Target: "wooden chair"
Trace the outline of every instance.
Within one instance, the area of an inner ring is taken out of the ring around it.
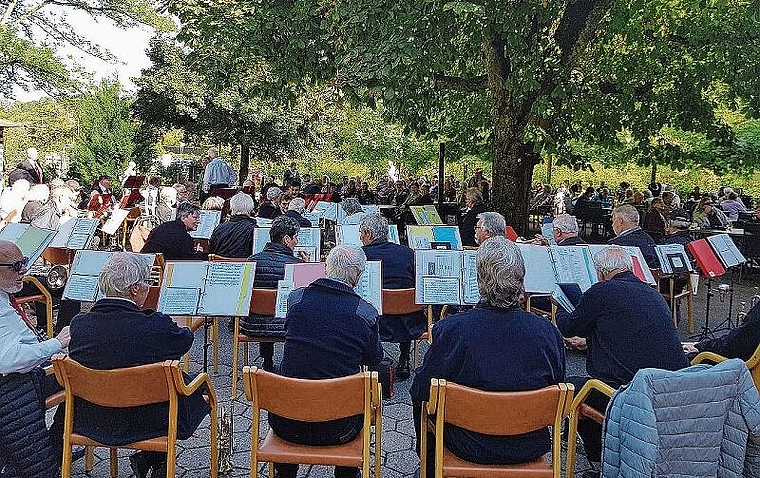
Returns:
[[[422,429],[420,444],[421,458],[421,477],[426,476],[427,465],[427,431],[435,431],[435,478],[450,477],[550,477],[559,478],[561,470],[561,423],[569,414],[574,390],[573,385],[562,383],[537,390],[517,392],[487,392],[463,386],[440,379],[431,379],[429,402],[423,403],[421,423]],[[543,456],[531,462],[512,465],[487,465],[468,462],[457,457],[444,446],[444,426],[445,422],[470,431],[491,435],[517,435],[552,426],[552,465]],[[435,413],[434,424],[428,417]]]
[[[610,396],[614,393],[614,389],[600,380],[595,379],[591,379],[584,385],[572,401],[570,412],[567,453],[566,478],[573,478],[575,469],[577,441],[578,419],[590,419],[600,424],[604,423],[605,413],[596,409],[585,403],[586,398],[594,390],[606,395]]]
[[[91,447],[103,447],[107,446],[85,436],[73,432],[74,414],[74,400],[80,398],[101,406],[122,408],[169,402],[168,435],[120,446],[123,448],[167,453],[167,476],[175,477],[178,416],[178,401],[180,395],[189,396],[204,385],[208,388],[206,398],[211,409],[210,417],[211,477],[216,478],[218,472],[216,394],[208,374],[202,372],[189,385],[185,383],[177,361],[172,361],[113,370],[93,370],[81,365],[69,357],[58,355],[52,361],[56,377],[65,390],[65,410],[62,478],[70,478],[72,461],[71,446],[76,444]],[[111,477],[118,477],[117,447],[109,447],[111,459]]]
[[[53,337],[54,331],[53,300],[50,293],[36,277],[29,275],[23,277],[23,282],[33,283],[40,292],[37,294],[16,298],[18,304],[24,304],[32,302],[37,302],[45,304],[47,317],[46,330],[48,337]]]
[[[670,307],[674,324],[678,327],[677,305],[679,301],[685,299],[687,304],[687,329],[689,333],[693,333],[695,328],[693,309],[693,290],[687,273],[686,275],[687,279],[686,285],[680,293],[675,293],[675,285],[676,279],[681,275],[677,274],[663,274],[657,269],[652,269],[653,274],[657,282],[659,292],[668,303]],[[665,290],[662,290],[662,281],[666,282]]]
[[[749,359],[745,362],[749,370],[756,388],[760,391],[760,344]],[[727,358],[718,354],[711,352],[701,352],[692,359],[691,364],[694,365],[702,363],[719,363],[728,359]]]
[[[273,477],[273,463],[304,464],[361,467],[363,477],[370,477],[370,445],[371,425],[375,426],[375,449],[374,472],[375,478],[380,478],[382,419],[382,392],[377,373],[367,371],[346,377],[320,380],[309,380],[284,377],[252,367],[245,367],[243,373],[245,395],[252,404],[252,432],[250,478],[256,478],[258,462],[269,462],[269,478]],[[363,428],[355,439],[343,445],[329,446],[311,446],[295,444],[278,437],[270,428],[263,442],[259,441],[260,417],[261,409],[290,419],[311,422],[321,422],[363,414]]]
[[[123,249],[126,250],[126,245],[128,233],[131,228],[137,220],[141,217],[142,212],[139,206],[134,206],[136,207],[131,208],[129,214],[125,218],[124,222],[120,225],[121,233],[121,244]]]
[[[382,315],[406,315],[425,310],[426,305],[419,305],[415,303],[415,288],[409,288],[407,289],[382,289]],[[418,345],[420,341],[428,339],[429,335],[428,332],[433,323],[429,323],[428,330],[424,332],[418,337],[414,339],[413,364],[414,369],[417,369],[418,359]]]
[[[233,337],[232,389],[232,399],[237,398],[237,388],[239,357],[239,347],[242,342],[243,346],[243,366],[248,365],[248,344],[254,342],[258,343],[265,342],[269,342],[273,343],[284,342],[284,337],[258,336],[250,336],[240,332],[240,317],[235,317]],[[251,296],[250,315],[274,316],[275,312],[277,292],[276,289],[260,289],[254,288]]]

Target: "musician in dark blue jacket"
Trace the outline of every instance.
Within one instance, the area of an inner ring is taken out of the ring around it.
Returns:
[[[150,310],[140,310],[150,289],[150,269],[137,255],[122,253],[109,258],[99,277],[99,287],[107,297],[96,302],[89,312],[77,315],[72,321],[69,354],[74,360],[87,367],[100,370],[106,370],[150,364],[179,358],[190,349],[194,336],[188,328],[179,326],[167,315]],[[167,434],[169,402],[123,409],[104,407],[79,399],[75,401],[74,430],[106,445],[119,446]],[[203,398],[201,389],[192,395],[179,398],[178,439],[189,439],[210,409]],[[158,452],[139,452],[129,457],[135,475],[144,478],[152,467],[153,477],[166,476],[166,454]]]
[[[253,248],[253,237],[256,220],[250,215],[254,212],[255,204],[250,195],[240,192],[230,199],[231,216],[229,220],[217,226],[214,230],[209,241],[209,252],[221,256],[235,258],[245,258],[252,254]]]
[[[414,251],[406,245],[399,245],[388,241],[388,221],[378,213],[364,216],[359,225],[360,237],[367,260],[382,261],[382,288],[387,289],[402,289],[415,287]],[[380,316],[379,325],[381,341],[399,343],[400,353],[399,362],[394,374],[396,379],[404,381],[410,376],[409,357],[412,340],[417,338],[425,332],[427,324],[423,310],[409,315]]]
[[[479,289],[481,300],[473,309],[446,318],[435,325],[433,331],[434,340],[415,378],[410,392],[412,399],[418,442],[419,434],[421,403],[428,400],[431,378],[440,378],[466,386],[488,391],[522,391],[538,389],[565,381],[565,359],[563,338],[550,321],[522,309],[525,267],[521,254],[515,245],[503,237],[493,237],[484,241],[478,249],[476,263]],[[550,450],[550,436],[547,428],[519,436],[492,436],[471,432],[448,424],[444,433],[445,444],[455,455],[467,461],[486,464],[511,464],[534,460]],[[434,471],[432,445],[428,451],[429,471]],[[435,443],[431,436],[428,443]]]
[[[658,268],[660,265],[655,250],[656,243],[652,237],[639,227],[639,221],[640,217],[638,211],[632,205],[624,204],[614,209],[612,215],[612,227],[616,236],[608,241],[609,244],[624,246],[634,246],[640,249],[647,264],[650,268]]]
[[[383,354],[377,328],[377,312],[375,308],[356,294],[354,290],[365,267],[366,259],[360,247],[347,245],[339,245],[332,249],[326,260],[326,278],[318,279],[305,288],[296,289],[289,297],[286,321],[286,336],[281,371],[284,376],[305,379],[326,379],[347,376],[358,373],[363,365],[373,368],[380,364]],[[305,445],[333,445],[344,444],[354,439],[361,429],[362,419],[360,415],[324,422],[309,423],[292,420],[269,413],[269,424],[277,435],[289,441]],[[276,476],[280,478],[296,478],[298,465],[275,464]],[[357,478],[360,470],[352,467],[335,467],[335,478]]]
[[[278,281],[284,279],[286,264],[304,262],[305,256],[298,257],[294,256],[294,248],[297,244],[297,238],[300,227],[297,221],[293,218],[282,215],[275,218],[270,229],[270,240],[261,252],[250,256],[248,260],[256,262],[256,269],[254,279],[254,288],[277,289]],[[241,318],[240,331],[246,335],[259,336],[285,337],[284,319],[257,315]],[[273,371],[274,367],[273,359],[274,351],[274,342],[259,342],[260,355],[263,359],[263,368],[268,371]]]

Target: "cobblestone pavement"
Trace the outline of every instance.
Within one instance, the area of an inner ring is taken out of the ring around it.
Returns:
[[[415,476],[419,469],[419,461],[414,451],[414,431],[409,393],[411,379],[404,382],[396,382],[395,397],[384,402],[382,441],[382,476],[389,478]],[[177,458],[178,468],[177,477],[209,477],[209,440],[208,419],[206,419],[192,438],[179,442]],[[250,430],[251,424],[250,409],[239,387],[240,398],[234,402],[234,471],[227,476],[240,477],[249,475]],[[231,336],[226,327],[226,319],[220,319],[220,360],[218,373],[211,375],[220,401],[225,406],[229,406],[231,390]],[[98,449],[96,453],[95,467],[89,475],[84,472],[82,460],[74,464],[74,477],[109,477],[109,465],[107,449]],[[760,281],[757,276],[744,277],[737,287],[737,296],[734,302],[734,317],[742,301],[749,303],[750,297],[757,294]],[[567,376],[585,373],[585,357],[577,352],[569,352],[568,358]],[[202,329],[196,333],[196,340],[191,353],[193,371],[201,371],[203,334]],[[332,477],[332,468],[319,466],[302,466],[298,477]],[[705,291],[703,282],[695,300],[695,319],[698,331],[704,320],[704,305]],[[728,301],[722,302],[714,297],[711,316],[711,324],[717,324],[726,314]],[[132,450],[119,450],[119,477],[133,476],[127,458]],[[577,473],[590,469],[579,441],[579,458],[576,467]],[[386,353],[397,357],[398,350],[395,345],[385,344]],[[681,322],[682,339],[687,340],[689,335],[685,330],[685,321]],[[282,344],[275,346],[277,363],[282,350]],[[259,476],[266,476],[266,471],[262,463],[259,467]],[[256,347],[252,346],[251,359],[256,358]],[[261,432],[266,433],[266,425]],[[426,350],[423,344],[422,353]]]

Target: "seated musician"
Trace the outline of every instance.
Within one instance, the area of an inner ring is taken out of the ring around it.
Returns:
[[[691,358],[700,352],[712,352],[728,358],[739,358],[746,361],[751,357],[760,344],[760,302],[750,309],[740,326],[732,329],[727,333],[721,336],[714,338],[708,338],[695,344],[684,345],[684,350]]]
[[[339,245],[331,250],[326,261],[326,278],[317,279],[309,287],[293,290],[288,300],[288,310],[286,318],[286,337],[281,372],[283,376],[306,379],[326,379],[348,376],[359,372],[362,365],[376,367],[382,359],[383,352],[379,339],[377,325],[377,312],[374,307],[357,295],[353,289],[358,283],[366,262],[364,253],[357,246]],[[308,423],[288,419],[269,413],[269,424],[277,435],[289,441],[305,445],[336,445],[346,443],[354,439],[361,428],[362,416],[354,416],[326,422]],[[298,465],[274,464],[277,478],[296,478]],[[335,467],[335,478],[359,478],[359,469],[350,467]]]
[[[286,264],[305,262],[305,254],[298,256],[294,255],[294,249],[298,241],[297,237],[300,227],[295,219],[283,215],[275,218],[270,229],[270,240],[261,252],[250,256],[248,260],[256,262],[256,272],[254,278],[253,288],[277,289],[278,281],[284,279]],[[285,337],[284,319],[272,317],[258,316],[242,317],[240,324],[240,332],[251,336]],[[263,368],[268,371],[274,371],[273,357],[274,353],[274,342],[261,342],[259,346],[260,354],[263,359]]]
[[[13,295],[22,289],[22,279],[27,270],[28,262],[16,245],[9,241],[0,240],[0,333],[0,470],[4,469],[2,477],[51,478],[59,476],[63,428],[61,420],[56,420],[49,434],[46,427],[44,404],[45,397],[56,391],[54,385],[46,380],[40,367],[49,361],[50,357],[66,348],[70,342],[69,327],[64,327],[56,338],[47,339],[37,330],[24,311],[16,302]]]
[[[168,315],[150,310],[140,310],[150,288],[150,268],[136,254],[118,253],[107,261],[98,279],[99,287],[106,297],[96,302],[90,311],[77,316],[72,320],[69,352],[72,359],[89,368],[106,370],[150,364],[179,358],[191,348],[194,334],[187,328],[178,326]],[[165,435],[168,427],[168,402],[125,409],[120,409],[98,406],[80,399],[75,402],[74,430],[107,445],[118,446]],[[203,398],[202,389],[190,396],[179,398],[178,428],[177,435],[179,439],[188,439],[209,412],[209,407]],[[140,451],[130,456],[131,469],[138,478],[146,477],[151,468],[153,478],[166,477],[166,453]]]
[[[475,227],[477,224],[477,218],[478,214],[489,211],[485,203],[481,191],[476,188],[468,188],[465,193],[465,198],[466,210],[460,219],[460,232],[463,246],[477,246],[475,239]]]
[[[379,214],[371,214],[363,217],[359,226],[360,238],[363,244],[363,250],[368,260],[382,261],[382,287],[386,289],[402,289],[415,287],[414,253],[411,248],[388,241],[388,221]],[[410,375],[409,357],[412,340],[417,338],[426,331],[427,324],[424,312],[420,311],[414,314],[403,316],[380,316],[379,325],[380,336],[382,341],[399,343],[400,354],[394,377],[400,381],[408,379]]]
[[[505,237],[506,233],[506,222],[504,217],[498,212],[484,212],[477,215],[477,223],[475,227],[475,240],[478,245],[482,244],[486,239],[497,236]]]
[[[112,190],[111,189],[111,178],[107,175],[101,175],[98,180],[93,186],[90,192],[90,199],[86,209],[89,211],[101,211],[112,207],[114,203]]]
[[[655,268],[659,267],[659,262],[655,250],[656,245],[652,237],[639,227],[640,216],[636,208],[630,205],[622,205],[614,208],[611,219],[612,228],[616,236],[608,241],[607,243],[622,246],[632,246],[639,247],[646,262],[650,268]]]
[[[478,283],[481,300],[473,309],[450,316],[436,324],[433,329],[434,339],[415,378],[410,391],[412,399],[418,445],[420,434],[420,417],[422,402],[428,400],[431,378],[440,378],[466,386],[489,391],[519,391],[532,390],[563,382],[565,378],[565,356],[562,336],[548,320],[523,310],[525,265],[518,248],[504,237],[494,237],[484,241],[478,249],[476,261]],[[550,448],[550,436],[547,428],[519,436],[491,436],[471,432],[447,424],[444,436],[445,444],[456,456],[471,462],[487,464],[511,464],[534,460],[548,452]],[[429,471],[434,471],[432,451],[434,439],[430,437],[428,455]]]
[[[143,253],[163,253],[166,260],[204,260],[208,257],[205,253],[197,251],[194,245],[193,239],[188,232],[196,230],[198,226],[200,211],[199,207],[189,202],[183,202],[178,205],[175,220],[166,222],[153,229],[147,239],[141,251]]]
[[[255,204],[250,195],[240,192],[230,198],[231,216],[229,220],[221,224],[214,229],[209,242],[209,252],[226,257],[237,258],[247,258],[253,249],[253,235],[256,221],[251,215],[254,211]]]
[[[568,377],[578,390],[591,378],[599,379],[614,388],[627,384],[639,369],[648,367],[675,370],[688,366],[668,305],[659,293],[633,275],[633,264],[629,254],[622,247],[610,246],[595,254],[593,260],[601,282],[596,283],[584,293],[572,314],[560,309],[555,316],[559,329],[565,337],[585,337],[588,350],[586,365],[588,377]],[[601,426],[591,420],[580,420],[578,429],[589,461],[599,463],[601,456]],[[592,393],[587,402],[596,409],[604,411],[609,398],[600,394]]]

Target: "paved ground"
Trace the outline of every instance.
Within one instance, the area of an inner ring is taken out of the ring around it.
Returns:
[[[415,475],[419,467],[419,461],[414,451],[414,433],[411,405],[408,390],[411,380],[396,383],[396,396],[390,400],[385,401],[383,414],[382,475],[391,478]],[[177,477],[209,477],[208,418],[192,438],[179,444]],[[233,403],[234,411],[234,471],[227,476],[248,476],[249,471],[250,429],[251,424],[250,409],[243,397]],[[220,400],[226,407],[230,407],[231,381],[231,334],[226,330],[225,323],[220,323],[220,371],[212,376]],[[736,298],[734,302],[734,318],[743,301],[747,310],[752,296],[760,293],[760,276],[744,276],[736,287]],[[715,325],[727,315],[728,297],[722,303],[717,293],[712,301],[710,326]],[[705,315],[705,283],[701,282],[695,301],[695,318],[698,328],[703,324]],[[106,450],[98,450],[95,467],[89,476],[104,477],[110,476]],[[568,375],[584,373],[585,358],[580,353],[568,353]],[[201,370],[203,331],[196,333],[196,342],[191,352],[192,368],[196,371]],[[316,467],[302,467],[299,476],[320,477],[332,476],[331,468]],[[132,476],[127,457],[132,451],[124,450],[119,453],[119,477]],[[579,472],[589,468],[580,448],[579,461],[576,468]],[[88,476],[83,470],[83,462],[77,462],[74,467],[74,476]],[[392,355],[397,355],[397,347],[388,344],[385,351]],[[685,321],[681,323],[682,339],[687,340],[689,335],[685,331]],[[266,476],[263,464],[259,468],[259,476]],[[276,345],[276,353],[281,354],[281,345]],[[255,346],[251,355],[255,355]]]

